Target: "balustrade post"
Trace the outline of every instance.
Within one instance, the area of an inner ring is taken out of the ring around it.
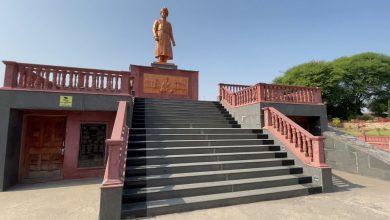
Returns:
[[[13,87],[17,87],[17,79],[18,69],[18,65],[16,62],[10,61],[3,61],[3,62],[6,66],[5,70],[4,83],[4,87],[11,88]]]
[[[221,100],[226,97],[223,96],[223,85],[224,84],[220,83],[218,85],[219,92],[218,97],[218,101],[223,101]]]
[[[102,184],[104,186],[117,186],[123,184],[120,173],[120,163],[119,159],[121,155],[122,146],[123,142],[122,140],[115,140],[110,139],[106,140],[106,146],[108,150],[108,156],[106,168],[104,176],[104,180]]]
[[[303,147],[301,148],[304,150],[301,150],[302,153],[303,151],[306,157],[308,156],[307,141],[307,137],[304,135],[302,135],[302,143]]]
[[[121,94],[127,95],[131,95],[130,92],[130,72],[122,71],[121,74],[122,74],[121,87]]]
[[[312,151],[313,156],[312,161],[313,165],[320,167],[327,167],[327,165],[325,163],[325,157],[324,146],[324,142],[325,138],[321,136],[316,136],[312,138],[311,137],[312,142],[312,146],[313,152]]]
[[[300,133],[298,130],[297,135],[297,145],[301,153],[302,151],[303,153],[302,140],[301,131]]]
[[[266,129],[272,126],[272,118],[271,113],[269,108],[264,108],[264,128]]]
[[[232,95],[232,106],[237,106],[237,94],[235,93],[233,94]]]
[[[322,97],[321,93],[322,93],[320,88],[317,88],[315,96],[316,98],[316,103],[322,103]]]
[[[292,142],[292,130],[291,132],[292,128],[290,124],[287,124],[287,138],[291,144]]]
[[[264,84],[260,84],[262,83],[256,85],[257,100],[255,101],[258,102],[265,101],[264,96]]]
[[[297,135],[296,128],[292,128],[292,143],[293,143],[295,148],[297,148],[298,147],[297,142]]]
[[[279,126],[280,126],[279,130],[281,135],[284,135],[285,133],[284,134],[285,128],[284,129],[285,123],[282,118],[279,117],[279,122],[280,120]]]
[[[310,138],[308,137],[306,137],[307,147],[307,154],[305,155],[309,157],[311,161],[313,161],[313,157],[312,146],[312,142]]]

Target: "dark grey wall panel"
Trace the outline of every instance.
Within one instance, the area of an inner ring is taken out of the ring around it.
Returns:
[[[318,134],[328,129],[327,122],[327,113],[325,105],[308,105],[302,104],[268,103],[260,103],[243,106],[234,108],[230,108],[222,102],[221,102],[224,106],[240,125],[244,128],[261,128],[264,126],[263,121],[263,112],[261,109],[265,107],[273,107],[287,116],[301,116],[318,117],[319,121],[314,123],[312,128],[315,134],[319,135]]]
[[[18,182],[19,162],[20,156],[21,142],[22,124],[23,116],[21,112],[17,110],[11,110],[9,119],[8,136],[5,162],[4,181],[4,187],[5,189],[11,186],[16,184]]]
[[[362,142],[351,136],[334,132],[327,132],[324,134],[326,138],[325,145],[325,151],[326,163],[333,168],[344,171],[361,175],[379,178],[381,179],[390,180],[390,153],[378,149],[366,143]]]
[[[0,191],[4,191],[4,183],[5,167],[6,159],[7,145],[9,122],[10,110],[8,107],[0,106]]]
[[[132,97],[127,96],[113,95],[83,94],[60,92],[62,93],[52,92],[30,91],[20,91],[0,90],[0,191],[4,190],[10,186],[14,185],[17,181],[19,159],[20,155],[22,116],[19,110],[48,110],[83,111],[116,111],[118,106],[118,101],[132,101]],[[59,107],[60,96],[72,96],[73,102],[71,107]],[[129,118],[128,125],[131,125],[132,106],[132,102],[129,102]]]

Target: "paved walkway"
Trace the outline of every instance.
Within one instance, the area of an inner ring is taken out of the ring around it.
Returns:
[[[96,179],[73,180],[69,180],[45,183],[33,184],[25,185],[21,184],[14,187],[8,191],[0,192],[0,220],[79,220],[98,219],[100,192],[99,185],[102,180],[94,178]]]
[[[274,220],[281,219],[333,219],[353,220],[368,219],[372,220],[379,219],[390,219],[390,182],[356,175],[334,170],[335,192],[287,199],[255,203],[176,214],[158,216],[149,220],[247,220],[270,219]],[[0,220],[21,220],[25,219],[32,220],[65,220],[81,219],[85,220],[98,218],[99,196],[99,185],[102,180],[97,179],[79,180],[65,181],[28,185],[19,185],[6,192],[0,192]]]

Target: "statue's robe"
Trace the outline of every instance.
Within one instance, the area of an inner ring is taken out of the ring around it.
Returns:
[[[165,56],[169,59],[167,60],[172,60],[173,58],[172,47],[171,42],[172,34],[172,28],[171,24],[167,21],[162,20],[164,19],[159,19],[154,22],[153,28],[153,32],[158,34],[157,35],[159,40],[157,41],[156,42],[155,57],[157,58],[160,56]]]

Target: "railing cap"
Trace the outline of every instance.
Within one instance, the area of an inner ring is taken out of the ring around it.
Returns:
[[[111,145],[122,145],[123,140],[121,139],[106,139],[106,144]]]
[[[304,86],[296,85],[292,85],[276,84],[260,83],[255,84],[258,85],[262,85],[277,86],[289,87],[294,88],[313,89],[322,89],[319,87],[312,87]]]
[[[114,73],[118,74],[119,73],[130,73],[132,72],[126,71],[122,71],[110,70],[102,69],[84,68],[77,67],[61,66],[51,65],[41,64],[23,63],[18,62],[14,61],[3,61],[4,64],[13,64],[25,66],[38,67],[42,67],[56,69],[64,69],[76,71],[97,72]]]
[[[3,60],[2,62],[7,65],[8,65],[15,64],[13,65],[18,64],[17,62],[13,61],[11,61]]]

